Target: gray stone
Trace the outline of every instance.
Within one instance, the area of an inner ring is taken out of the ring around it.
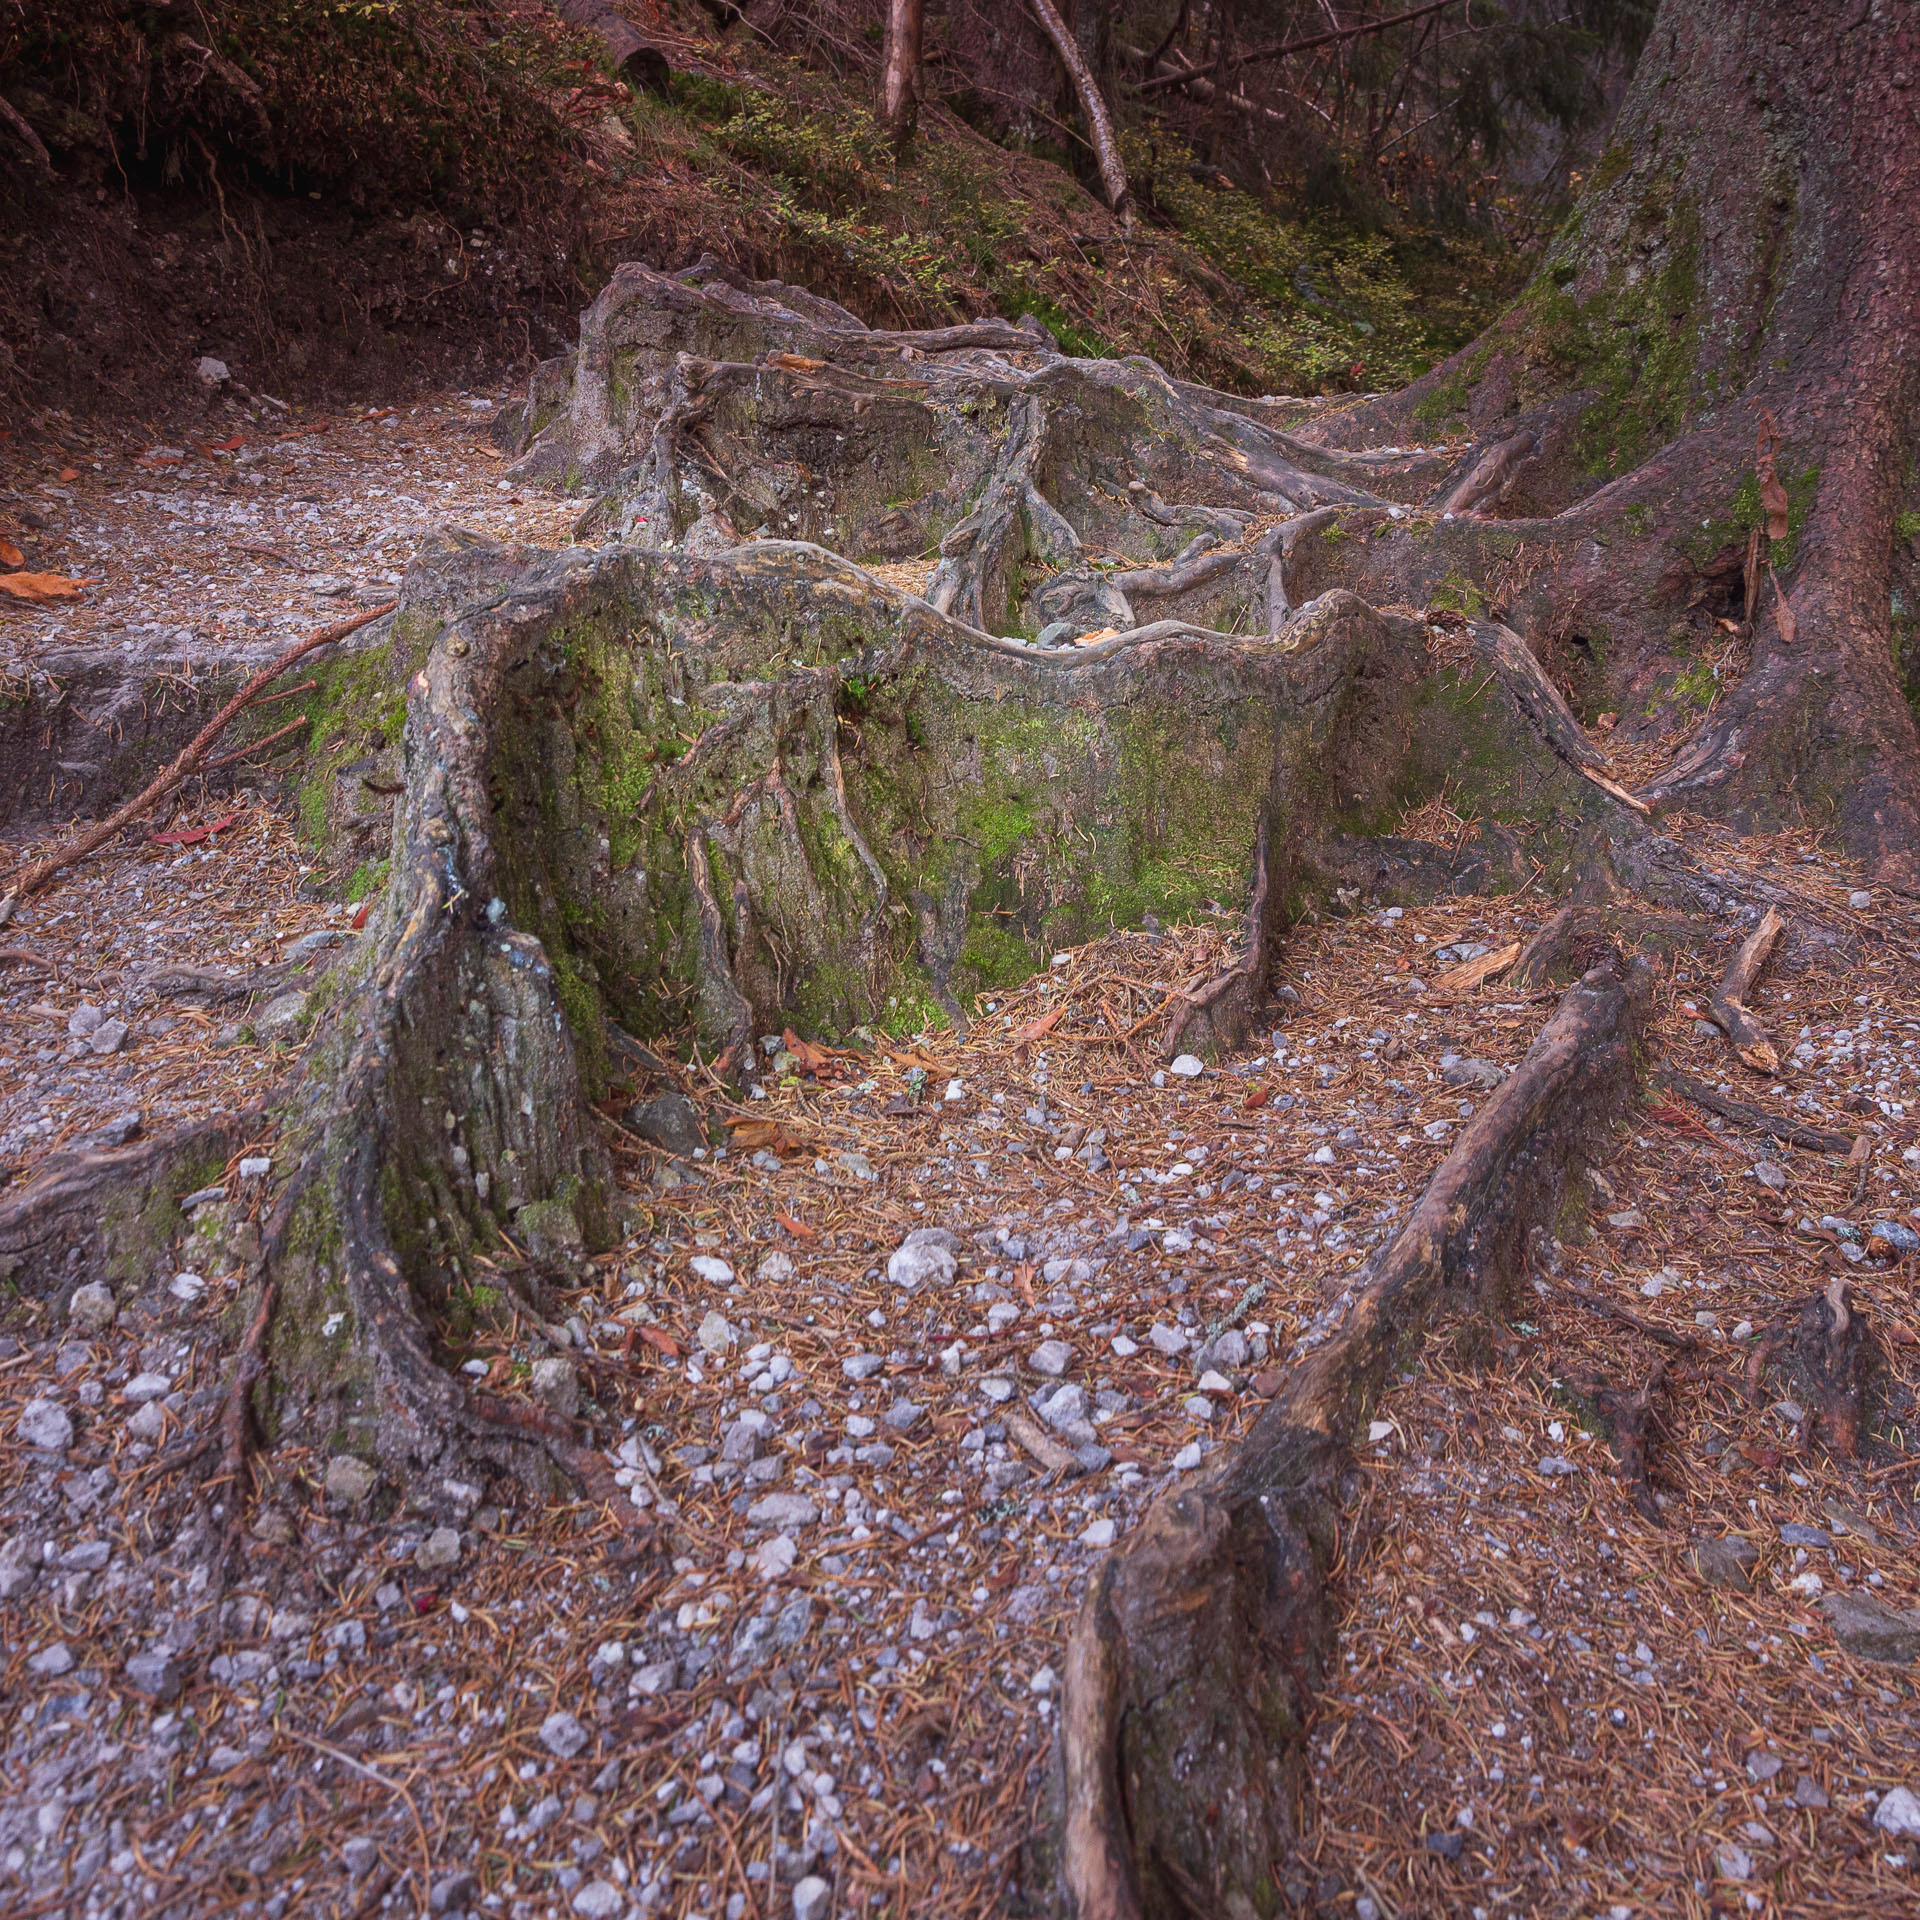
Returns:
[[[377,1484],[378,1475],[374,1467],[353,1455],[335,1455],[329,1462],[325,1477],[325,1490],[329,1498],[355,1508],[363,1506],[371,1499]]]
[[[1072,1361],[1072,1352],[1067,1344],[1058,1340],[1048,1340],[1035,1349],[1029,1357],[1029,1363],[1036,1372],[1052,1377],[1057,1377],[1064,1373]]]
[[[414,1557],[416,1566],[423,1572],[435,1572],[449,1569],[458,1564],[461,1554],[461,1543],[459,1533],[452,1528],[442,1527],[433,1530],[417,1549]]]
[[[677,1157],[688,1157],[708,1144],[705,1128],[698,1111],[686,1095],[670,1093],[631,1107],[624,1117],[624,1124],[652,1144]]]
[[[1811,1774],[1801,1774],[1796,1782],[1792,1797],[1794,1804],[1804,1809],[1823,1810],[1830,1806],[1830,1798],[1826,1791]]]
[[[1228,1329],[1196,1353],[1193,1361],[1197,1373],[1212,1370],[1229,1371],[1244,1368],[1248,1361],[1249,1347],[1247,1336],[1238,1329]]]
[[[759,1455],[760,1441],[770,1425],[767,1415],[756,1410],[750,1410],[726,1429],[719,1455],[720,1459],[744,1466],[752,1464]]]
[[[734,1342],[734,1334],[725,1317],[716,1311],[709,1311],[702,1319],[696,1334],[698,1345],[708,1353],[723,1358]]]
[[[297,990],[275,996],[254,1016],[253,1023],[256,1032],[262,1040],[275,1043],[289,1043],[298,1038],[305,1023],[309,1004],[309,994]]]
[[[886,1425],[894,1431],[903,1435],[913,1432],[922,1422],[926,1415],[926,1408],[903,1398],[894,1402],[885,1412],[882,1417]]]
[[[341,1848],[342,1858],[352,1876],[357,1878],[365,1874],[378,1858],[378,1842],[367,1836],[356,1836],[344,1842]]]
[[[76,1006],[67,1023],[67,1030],[73,1038],[84,1039],[91,1035],[101,1024],[104,1017],[100,1010],[84,1000]]]
[[[1710,1587],[1739,1592],[1751,1591],[1753,1573],[1759,1558],[1758,1547],[1737,1535],[1720,1538],[1702,1536],[1694,1539],[1688,1549],[1689,1559],[1698,1577]]]
[[[1204,1071],[1204,1063],[1196,1056],[1189,1054],[1181,1054],[1170,1062],[1167,1070],[1174,1075],[1184,1078],[1198,1078]]]
[[[765,1495],[748,1508],[747,1519],[755,1525],[770,1525],[784,1529],[812,1525],[818,1519],[818,1511],[813,1502],[802,1495],[788,1492],[776,1492]]]
[[[113,1323],[118,1312],[111,1289],[101,1282],[92,1282],[75,1289],[69,1304],[69,1312],[72,1319],[91,1332],[104,1333]]]
[[[167,1415],[163,1401],[155,1400],[140,1405],[128,1419],[127,1430],[131,1438],[149,1446],[156,1445],[164,1435],[167,1427]]]
[[[610,1920],[624,1910],[626,1903],[625,1896],[617,1886],[608,1880],[596,1878],[587,1881],[574,1893],[571,1903],[573,1911],[585,1920]]]
[[[1797,1523],[1782,1523],[1779,1528],[1779,1536],[1784,1545],[1820,1549],[1830,1548],[1832,1544],[1831,1538],[1824,1530]]]
[[[541,1742],[556,1758],[571,1759],[588,1744],[589,1732],[573,1714],[556,1710],[543,1720],[539,1732]]]
[[[126,1661],[123,1674],[128,1685],[158,1704],[167,1704],[179,1696],[183,1687],[183,1677],[178,1659],[164,1649],[155,1649],[135,1654]]]
[[[36,1543],[23,1532],[12,1537],[0,1549],[0,1602],[13,1602],[23,1597],[32,1587],[37,1577],[40,1561]]]
[[[87,1037],[87,1046],[96,1055],[107,1056],[117,1052],[125,1042],[128,1034],[128,1026],[124,1020],[116,1018],[102,1021]]]
[[[578,1410],[580,1397],[579,1378],[572,1364],[559,1357],[547,1357],[534,1362],[531,1370],[530,1387],[533,1397],[563,1418],[573,1418]]]
[[[817,1875],[807,1875],[794,1885],[792,1900],[793,1920],[826,1920],[831,1901],[831,1885]]]
[[[722,1287],[730,1285],[735,1280],[735,1270],[729,1262],[714,1255],[703,1253],[694,1255],[689,1262],[690,1271],[698,1279],[711,1286]]]
[[[906,1292],[913,1293],[924,1287],[949,1285],[955,1276],[957,1262],[952,1247],[930,1240],[921,1240],[919,1234],[930,1230],[918,1230],[889,1257],[887,1268],[888,1281]]]
[[[640,1666],[634,1671],[630,1690],[649,1697],[673,1690],[677,1681],[677,1664],[672,1659]]]
[[[166,1397],[172,1391],[172,1381],[169,1375],[152,1371],[143,1371],[128,1381],[121,1391],[124,1399],[130,1404],[139,1405]]]
[[[1826,1613],[1838,1644],[1852,1656],[1879,1663],[1910,1666],[1920,1659],[1920,1615],[1898,1612],[1863,1592],[1835,1591],[1822,1595],[1820,1604]]]
[[[73,1419],[56,1401],[36,1397],[25,1404],[15,1427],[15,1436],[27,1445],[48,1452],[64,1452],[74,1441]]]
[[[884,1357],[876,1353],[862,1353],[851,1356],[842,1362],[841,1370],[846,1378],[855,1381],[862,1381],[878,1373],[885,1364]]]
[[[30,1656],[27,1662],[28,1670],[37,1677],[56,1678],[71,1672],[76,1663],[70,1650],[63,1642],[55,1642]]]
[[[1776,1163],[1763,1160],[1755,1164],[1752,1169],[1754,1178],[1765,1187],[1774,1192],[1784,1192],[1788,1184],[1788,1177],[1785,1169]]]

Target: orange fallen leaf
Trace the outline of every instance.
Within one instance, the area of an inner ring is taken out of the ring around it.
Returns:
[[[775,1215],[776,1222],[789,1233],[803,1240],[812,1240],[818,1237],[818,1229],[808,1226],[784,1213],[777,1213]]]
[[[70,467],[65,467],[60,470],[58,478],[61,484],[69,483],[78,478],[79,474],[77,469]]]
[[[79,598],[85,581],[57,574],[34,572],[0,573],[0,589],[16,598],[32,602]]]
[[[1254,1109],[1264,1106],[1270,1097],[1270,1089],[1264,1085],[1253,1088],[1248,1094],[1242,1105],[1247,1109]]]
[[[0,567],[17,568],[24,566],[24,555],[21,549],[5,539],[0,537]]]
[[[1068,1007],[1063,1003],[1016,1032],[1013,1039],[1016,1047],[1030,1045],[1049,1033],[1063,1018]]]
[[[643,1325],[637,1330],[640,1338],[668,1358],[680,1358],[681,1349],[678,1343],[660,1328],[650,1325]]]

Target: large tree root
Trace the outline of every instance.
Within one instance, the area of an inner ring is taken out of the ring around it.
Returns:
[[[1519,1067],[1483,1105],[1392,1241],[1373,1259],[1337,1330],[1302,1356],[1246,1441],[1158,1502],[1131,1542],[1098,1570],[1071,1636],[1061,1730],[1060,1880],[1079,1920],[1272,1910],[1271,1865],[1293,1831],[1305,1719],[1333,1651],[1328,1571],[1339,1527],[1341,1474],[1357,1427],[1447,1297],[1494,1301],[1516,1273],[1530,1228],[1552,1221],[1574,1168],[1602,1150],[1609,1120],[1624,1111],[1637,1081],[1633,1057],[1650,999],[1650,974],[1609,962],[1572,988]]]

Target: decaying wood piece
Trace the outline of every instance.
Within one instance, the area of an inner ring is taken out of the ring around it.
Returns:
[[[1516,961],[1508,984],[1515,989],[1529,991],[1582,976],[1613,944],[1611,920],[1603,909],[1588,904],[1570,903],[1558,909],[1530,939]]]
[[[1743,1065],[1770,1076],[1779,1073],[1780,1058],[1766,1028],[1747,1004],[1748,998],[1769,961],[1786,922],[1776,909],[1769,907],[1756,927],[1738,949],[1710,1003],[1711,1018],[1726,1033]]]
[[[1823,1292],[1805,1300],[1796,1314],[1792,1335],[1792,1365],[1810,1417],[1810,1429],[1833,1454],[1846,1460],[1857,1457],[1866,1428],[1868,1392],[1877,1358],[1877,1343],[1845,1275],[1834,1275]]]
[[[1644,1384],[1636,1389],[1619,1388],[1599,1379],[1572,1388],[1578,1397],[1588,1402],[1604,1428],[1615,1453],[1622,1478],[1630,1487],[1637,1511],[1653,1526],[1664,1524],[1649,1476],[1649,1424],[1655,1419],[1654,1398],[1666,1384],[1664,1368],[1657,1360]]]
[[[1060,1879],[1077,1920],[1226,1913],[1257,1897],[1291,1829],[1305,1720],[1332,1653],[1331,1598],[1326,1584],[1339,1511],[1338,1483],[1356,1428],[1378,1396],[1395,1356],[1404,1356],[1448,1297],[1494,1305],[1517,1271],[1529,1229],[1552,1220],[1573,1169],[1601,1149],[1610,1118],[1624,1111],[1635,1083],[1634,1051],[1650,1001],[1650,972],[1609,961],[1572,988],[1519,1067],[1482,1105],[1392,1241],[1372,1258],[1338,1325],[1294,1361],[1286,1383],[1245,1441],[1160,1500],[1134,1535],[1096,1574],[1072,1633],[1059,1742],[1063,1795],[1059,1847]]]

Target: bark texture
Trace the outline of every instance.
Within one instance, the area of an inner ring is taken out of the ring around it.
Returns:
[[[1672,757],[1642,797],[1764,825],[1806,817],[1833,828],[1891,884],[1920,886],[1920,753],[1910,701],[1920,698],[1914,636],[1920,581],[1920,364],[1909,348],[1919,297],[1920,27],[1910,6],[1791,7],[1782,0],[1663,0],[1608,152],[1580,209],[1513,310],[1477,342],[1402,394],[1355,403],[1314,423],[1309,437],[1352,450],[1464,428],[1447,504],[1456,515],[1421,571],[1430,580],[1450,570],[1498,605],[1578,696],[1583,713],[1618,712],[1622,740],[1664,743]]]

